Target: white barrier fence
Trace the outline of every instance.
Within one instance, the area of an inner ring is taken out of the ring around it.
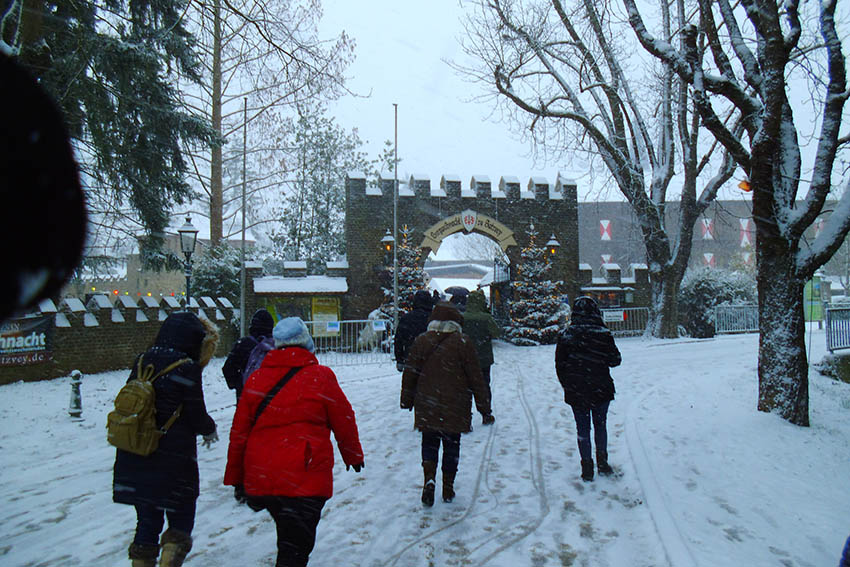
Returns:
[[[825,311],[826,343],[828,351],[832,352],[836,350],[850,348],[850,307],[834,307],[826,306]]]
[[[603,320],[611,331],[614,336],[629,336],[642,335],[647,327],[649,315],[649,309],[644,307],[637,308],[628,308],[602,309]]]
[[[714,307],[715,331],[718,334],[747,333],[759,331],[759,318],[757,305],[722,305]]]
[[[351,320],[349,321],[311,321],[305,322],[315,342],[317,358],[321,364],[332,367],[339,366],[392,362],[393,357],[392,330],[392,322],[385,320]]]

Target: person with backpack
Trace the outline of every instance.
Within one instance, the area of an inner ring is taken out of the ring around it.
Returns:
[[[263,359],[261,367],[249,377],[237,406],[231,429],[224,484],[235,487],[234,494],[238,502],[245,500],[255,512],[266,508],[275,522],[277,534],[277,552],[276,567],[305,567],[315,543],[317,527],[325,502],[332,497],[334,453],[330,438],[332,432],[347,470],[353,467],[359,474],[365,463],[353,410],[331,369],[318,363],[312,338],[304,322],[299,317],[287,317],[278,322],[273,331],[275,347]]]
[[[199,478],[196,435],[202,435],[206,446],[218,440],[215,423],[206,410],[202,385],[202,371],[214,354],[218,341],[218,332],[212,323],[189,312],[175,312],[164,321],[155,339],[153,347],[137,357],[132,366],[128,385],[141,376],[153,380],[153,403],[155,411],[155,427],[167,430],[159,439],[152,453],[145,455],[135,453],[135,448],[117,449],[113,473],[113,502],[135,506],[137,517],[136,531],[128,553],[134,567],[154,567],[161,550],[160,563],[161,567],[180,567],[192,547],[191,535],[195,521],[196,501],[199,495]],[[108,429],[112,435],[115,422],[112,413]],[[160,537],[166,516],[169,526]],[[120,403],[116,397],[116,412]],[[151,432],[139,431],[140,436]]]
[[[474,344],[485,383],[492,402],[492,391],[490,387],[491,377],[491,367],[494,362],[492,340],[500,335],[500,328],[488,310],[486,297],[482,291],[476,290],[468,295],[462,330],[467,335],[471,338]],[[482,421],[484,425],[492,423],[493,415],[482,415]]]
[[[564,390],[564,400],[572,409],[576,425],[577,440],[581,461],[581,479],[587,482],[592,481],[594,474],[594,462],[592,457],[590,433],[592,422],[596,451],[596,466],[600,475],[609,475],[614,472],[608,462],[607,443],[607,413],[610,402],[614,399],[615,389],[609,369],[621,364],[621,355],[615,344],[612,334],[603,321],[601,312],[594,298],[583,296],[576,299],[572,309],[570,325],[558,338],[555,355],[556,374]]]
[[[430,316],[427,331],[417,337],[410,351],[402,378],[400,405],[402,409],[415,409],[414,425],[422,434],[421,451],[424,483],[421,500],[425,506],[433,506],[440,444],[443,448],[442,475],[442,497],[444,502],[452,502],[455,496],[454,484],[459,462],[461,434],[471,431],[471,407],[473,395],[478,412],[484,415],[492,415],[488,390],[484,382],[472,340],[462,333],[463,316],[453,304],[441,301],[433,310]]]
[[[241,395],[246,376],[243,376],[246,364],[254,348],[266,338],[270,338],[274,324],[274,319],[268,310],[260,308],[253,315],[249,327],[249,334],[236,342],[228,355],[222,368],[222,372],[229,389],[234,390],[237,402]]]
[[[426,331],[428,320],[434,305],[431,294],[426,290],[417,290],[413,298],[413,309],[400,318],[394,340],[394,352],[398,372],[402,372],[410,348],[417,336]]]

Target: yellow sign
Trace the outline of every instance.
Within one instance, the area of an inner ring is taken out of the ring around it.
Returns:
[[[313,320],[312,332],[313,336],[336,336],[339,332],[338,320],[339,320],[339,297],[312,297],[312,322]]]
[[[493,218],[468,210],[451,217],[446,218],[429,228],[425,230],[425,237],[419,247],[429,248],[436,254],[444,238],[459,231],[476,232],[490,237],[499,244],[503,251],[513,245],[517,245],[512,230]],[[467,226],[464,226],[464,219],[467,219]],[[471,226],[470,220],[474,220],[474,226]]]

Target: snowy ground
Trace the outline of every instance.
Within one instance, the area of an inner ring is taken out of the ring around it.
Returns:
[[[337,368],[340,381],[356,412],[367,463],[363,473],[346,472],[337,457],[334,498],[326,504],[311,562],[315,566],[676,566],[835,566],[850,528],[850,478],[847,471],[850,448],[850,387],[811,373],[811,428],[797,428],[776,417],[756,412],[756,334],[697,341],[647,341],[637,338],[618,340],[625,363],[613,372],[618,391],[609,416],[610,460],[623,476],[581,483],[573,420],[553,373],[554,347],[520,348],[498,342],[493,377],[495,426],[483,428],[477,415],[475,431],[463,437],[456,502],[423,509],[419,501],[421,474],[418,433],[412,431],[412,414],[398,409],[399,375],[392,364]],[[134,510],[111,502],[111,474],[114,452],[105,441],[105,416],[126,372],[110,372],[83,378],[84,421],[72,421],[67,414],[70,388],[68,379],[0,386],[0,566],[124,566],[134,524]],[[220,375],[220,358],[205,373],[206,400],[223,440],[209,450],[200,448],[201,486],[194,546],[187,566],[269,566],[274,564],[274,527],[268,516],[235,504],[231,488],[221,485],[234,398]],[[824,334],[814,331],[810,360],[819,361],[824,353]]]

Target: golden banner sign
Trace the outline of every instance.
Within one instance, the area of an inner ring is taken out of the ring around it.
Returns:
[[[490,217],[467,210],[462,213],[446,218],[425,230],[425,237],[419,247],[429,248],[436,254],[443,240],[450,235],[464,230],[474,232],[488,236],[498,243],[503,251],[510,246],[517,244],[512,231],[502,223]],[[465,228],[463,220],[464,212],[467,219],[474,217],[475,223],[473,228]]]

